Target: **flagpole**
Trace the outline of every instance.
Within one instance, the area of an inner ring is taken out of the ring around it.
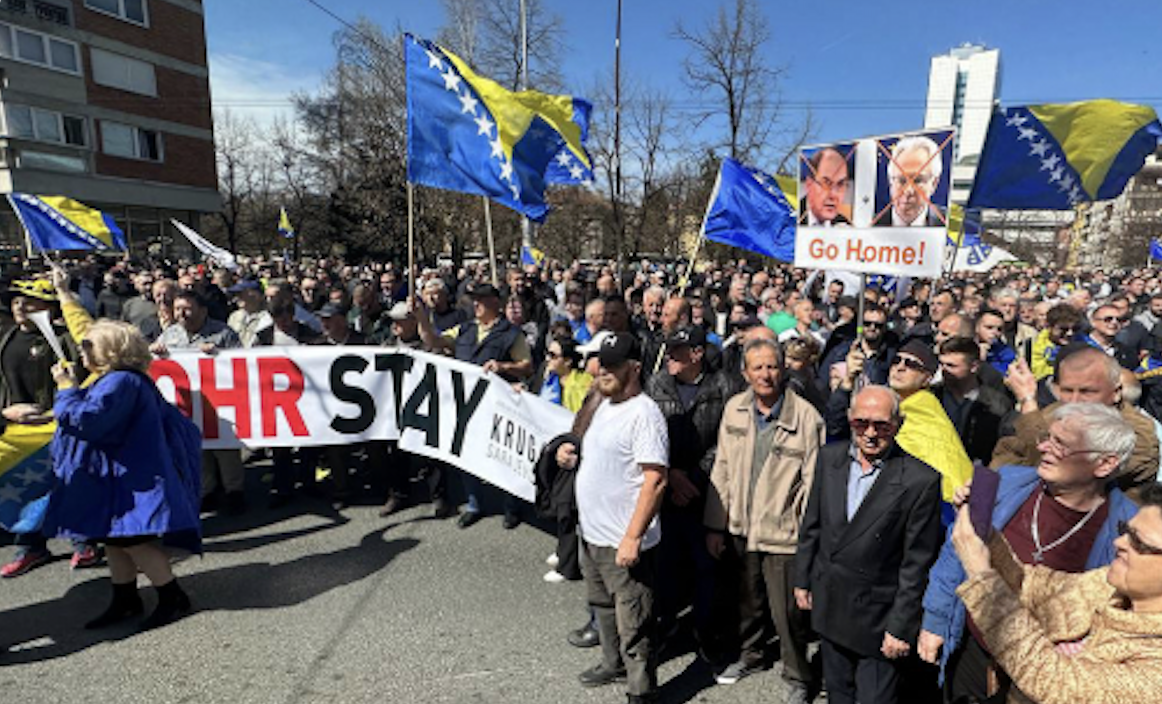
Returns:
[[[701,247],[705,239],[705,227],[702,228],[696,241],[694,249],[687,266],[685,275],[679,283],[678,298],[684,298],[685,292],[689,285],[697,257],[700,252]],[[666,352],[666,345],[663,340],[657,359],[656,358],[653,373],[658,373]]]
[[[491,277],[492,285],[498,287],[498,280],[495,249],[489,199],[485,196],[481,196],[484,210],[484,216],[489,254]]]
[[[415,295],[414,266],[415,268],[414,255],[414,212],[413,195],[414,187],[411,181],[407,181],[407,217],[408,221],[407,225],[408,239],[408,269],[407,273],[408,281],[408,298],[409,300]]]

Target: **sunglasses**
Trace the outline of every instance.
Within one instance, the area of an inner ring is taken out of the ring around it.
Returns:
[[[853,418],[849,420],[849,425],[853,432],[858,435],[864,435],[870,427],[875,436],[881,437],[892,434],[896,427],[895,423],[891,421],[873,420],[858,418]]]
[[[866,321],[863,323],[863,327],[868,328],[875,328],[880,329],[886,327],[886,322]]]
[[[927,373],[928,370],[925,367],[922,362],[914,358],[908,357],[902,357],[898,356],[893,363],[893,366],[902,365],[908,369],[914,371]]]
[[[546,352],[546,359],[556,359],[564,357],[561,353],[554,352],[550,350]]]
[[[1120,317],[1116,316],[1105,316],[1097,319],[1097,321],[1109,324],[1115,323],[1120,324],[1127,322],[1125,318]]]
[[[1117,527],[1119,535],[1127,537],[1131,547],[1136,553],[1144,555],[1162,555],[1162,548],[1155,547],[1143,541],[1137,531],[1130,526],[1127,521],[1118,521]]]

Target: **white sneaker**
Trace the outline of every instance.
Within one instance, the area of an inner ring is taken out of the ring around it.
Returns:
[[[547,583],[561,583],[567,581],[565,576],[564,576],[555,570],[551,570],[543,576],[543,580]]]
[[[556,568],[559,564],[559,559],[558,554],[554,552],[546,558],[545,563],[552,568]]]

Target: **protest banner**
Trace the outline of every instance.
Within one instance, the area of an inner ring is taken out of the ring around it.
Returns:
[[[933,278],[941,274],[947,231],[954,130],[944,129],[863,139],[852,142],[807,147],[800,151],[800,221],[795,246],[795,267]]]
[[[162,394],[202,428],[205,449],[324,446],[349,444],[369,440],[398,440],[403,449],[452,464],[526,500],[533,501],[533,469],[542,447],[553,437],[570,429],[573,414],[533,395],[516,391],[500,377],[484,373],[480,367],[437,355],[401,349],[353,346],[349,347],[273,347],[223,351],[211,357],[197,352],[177,352],[153,362],[150,372]]]

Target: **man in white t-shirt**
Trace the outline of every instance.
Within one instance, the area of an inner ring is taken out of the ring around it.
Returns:
[[[575,485],[582,541],[580,561],[586,584],[588,600],[596,615],[603,655],[602,662],[578,676],[583,686],[594,687],[626,679],[629,702],[653,702],[657,697],[656,650],[653,612],[656,546],[662,536],[658,516],[666,484],[669,442],[665,418],[654,401],[642,393],[640,381],[642,351],[634,335],[619,332],[604,339],[599,352],[600,369],[594,385],[605,398],[597,409],[582,442],[581,461]]]

